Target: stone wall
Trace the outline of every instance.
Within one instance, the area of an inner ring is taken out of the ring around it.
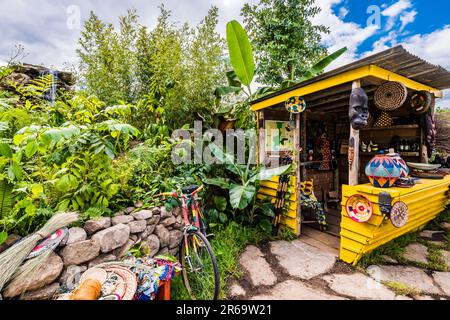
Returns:
[[[140,244],[149,248],[152,257],[156,255],[168,253],[177,255],[183,235],[182,231],[184,224],[180,208],[176,208],[171,212],[167,211],[165,207],[148,209],[131,207],[114,214],[113,218],[107,217],[86,221],[83,227],[71,227],[68,234],[48,260],[32,277],[27,291],[21,298],[31,300],[49,299],[63,286],[70,288],[74,287],[82,273],[89,268],[104,262],[117,261],[129,250],[136,245]],[[27,283],[13,283],[2,292],[4,298],[12,298],[18,296],[22,290],[27,287]]]

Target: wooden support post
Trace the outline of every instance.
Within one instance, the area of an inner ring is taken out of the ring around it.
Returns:
[[[360,157],[359,159],[360,139],[359,130],[354,130],[350,123],[350,131],[349,150],[353,144],[353,159],[349,159],[351,163],[349,163],[349,185],[352,186],[358,185],[359,181]],[[360,80],[355,80],[352,85],[352,89],[358,88],[362,87],[361,86]]]
[[[301,134],[302,130],[306,130],[301,126],[301,114],[295,114],[295,123],[294,140],[295,150],[294,154],[295,158],[295,163],[297,164],[296,171],[296,185],[297,213],[297,217],[296,221],[297,225],[297,236],[301,235],[302,216],[301,209],[300,194],[301,172],[302,168],[301,163],[301,155],[302,151],[301,142]]]
[[[257,114],[257,120],[258,140],[258,156],[257,154],[258,160],[258,164],[263,164],[265,160],[266,156],[265,145],[266,147],[265,134],[263,130],[264,128],[264,111],[258,111]]]

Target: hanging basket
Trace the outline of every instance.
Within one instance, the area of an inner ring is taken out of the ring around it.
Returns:
[[[378,87],[374,95],[375,105],[380,109],[386,111],[390,111],[395,110],[399,108],[406,102],[407,96],[407,88],[402,83],[398,82],[386,82]]]
[[[391,116],[385,111],[382,111],[382,112],[378,117],[374,124],[373,123],[373,127],[385,127],[392,126],[393,124],[393,120]]]
[[[306,110],[306,102],[303,97],[297,96],[292,96],[294,97],[290,97],[285,103],[285,107],[288,112],[292,114],[296,114],[301,113]]]
[[[370,220],[373,214],[373,208],[371,203],[369,199],[364,196],[360,194],[356,194],[347,199],[346,206],[346,211],[349,217],[353,220],[357,222],[362,223],[366,222]]]

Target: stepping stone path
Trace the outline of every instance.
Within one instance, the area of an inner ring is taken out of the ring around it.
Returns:
[[[428,258],[428,248],[424,245],[418,243],[414,243],[409,245],[405,248],[405,254],[402,256],[406,259],[410,261],[424,263],[428,263],[427,256]]]
[[[274,241],[261,248],[253,245],[246,247],[240,258],[240,263],[246,273],[242,279],[233,281],[229,288],[229,298],[236,299],[265,300],[338,300],[347,299],[370,300],[414,300],[445,299],[450,297],[450,272],[434,272],[430,275],[420,268],[400,265],[389,265],[371,266],[366,270],[366,274],[351,267],[346,267],[343,262],[338,262],[337,257],[299,239],[290,242],[286,241]],[[426,263],[428,254],[427,247],[417,242],[406,247],[405,259]],[[389,282],[400,284],[417,290],[420,294],[413,297],[398,295],[389,286]],[[449,252],[443,251],[443,255],[446,259],[450,258]]]

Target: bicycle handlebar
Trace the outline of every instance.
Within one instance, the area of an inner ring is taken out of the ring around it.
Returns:
[[[180,195],[178,193],[174,192],[168,192],[164,193],[161,193],[153,196],[153,198],[165,196],[174,197],[180,197]],[[202,185],[196,190],[192,193],[189,195],[191,196],[195,195],[200,192],[200,191],[204,189],[204,186]]]

